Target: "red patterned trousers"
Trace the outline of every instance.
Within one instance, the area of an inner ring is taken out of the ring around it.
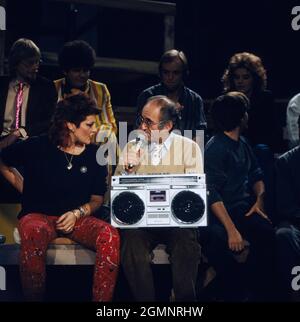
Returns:
[[[88,248],[96,251],[96,258],[94,271],[93,288],[93,301],[111,301],[117,277],[119,264],[119,235],[117,230],[107,223],[94,217],[88,216],[76,221],[73,232],[64,236],[75,241]],[[45,279],[46,271],[45,267],[46,259],[46,253],[49,243],[59,235],[56,229],[56,222],[59,217],[53,216],[47,216],[42,214],[32,213],[21,218],[19,224],[19,230],[21,239],[20,262],[20,268],[21,280],[24,293],[27,299],[38,300],[42,298],[45,290]]]

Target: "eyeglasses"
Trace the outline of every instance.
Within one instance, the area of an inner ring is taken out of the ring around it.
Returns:
[[[41,59],[25,59],[27,60],[23,60],[19,63],[21,64],[27,68],[33,67],[35,65],[39,65],[43,62],[42,61]]]
[[[163,123],[163,121],[157,122],[155,122],[148,118],[146,118],[141,115],[140,114],[137,118],[136,123],[137,126],[139,126],[144,123],[147,127],[150,127],[154,125],[158,125]]]

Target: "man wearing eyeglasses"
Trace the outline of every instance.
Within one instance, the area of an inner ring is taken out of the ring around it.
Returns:
[[[41,55],[40,50],[32,40],[21,38],[14,43],[10,50],[8,59],[10,76],[4,76],[0,78],[0,149],[4,148],[20,139],[24,139],[30,136],[35,136],[43,133],[47,131],[50,124],[50,120],[54,111],[57,98],[55,87],[51,81],[39,76],[38,73]],[[15,194],[14,189],[9,193],[10,187],[0,176],[1,201],[3,197],[6,202],[13,200],[8,200],[4,196],[6,191],[11,196]]]
[[[122,241],[121,245],[121,262],[123,266],[124,272],[136,301],[155,301],[155,293],[149,253],[159,243],[165,243],[171,259],[173,286],[176,301],[196,301],[196,292],[195,288],[200,256],[200,246],[197,240],[197,230],[188,228],[172,228],[126,229],[121,230]],[[125,174],[134,174],[139,175],[144,174],[203,173],[203,163],[200,148],[195,142],[172,131],[177,118],[176,103],[165,96],[152,96],[143,108],[139,117],[139,129],[145,137],[146,144],[139,145],[134,141],[130,141],[124,149],[116,170],[116,175]]]
[[[39,49],[32,40],[21,38],[14,43],[10,50],[8,61],[9,61],[9,77],[5,76],[0,79],[0,148],[4,148],[19,139],[27,136],[38,135],[47,131],[50,123],[50,120],[54,111],[57,96],[54,85],[51,81],[39,76],[38,75],[41,54]]]

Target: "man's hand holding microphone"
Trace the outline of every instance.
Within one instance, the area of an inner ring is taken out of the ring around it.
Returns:
[[[136,171],[136,167],[140,164],[140,161],[144,154],[146,149],[147,142],[145,136],[140,134],[136,137],[135,141],[132,146],[128,148],[124,156],[124,168],[127,173],[130,174],[134,173]]]

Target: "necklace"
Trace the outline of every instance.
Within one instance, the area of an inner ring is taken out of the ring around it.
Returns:
[[[73,166],[72,163],[72,162],[74,155],[71,155],[70,159],[68,159],[67,155],[64,151],[64,155],[68,163],[67,168],[69,170],[71,170]]]

